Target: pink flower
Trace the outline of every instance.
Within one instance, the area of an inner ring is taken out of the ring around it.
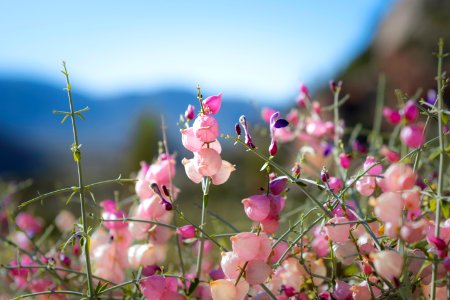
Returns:
[[[105,200],[101,202],[100,201],[100,206],[104,207],[103,208],[102,217],[103,220],[120,220],[124,218],[126,218],[126,213],[122,211],[116,210],[116,206],[114,201],[112,200]],[[116,229],[128,227],[128,225],[126,222],[110,221],[111,222],[106,221],[102,223],[106,228],[111,229]]]
[[[341,243],[339,242],[344,242],[348,240],[350,229],[350,224],[345,224],[341,225],[339,224],[348,222],[348,219],[344,217],[334,217],[329,220],[325,226],[325,231],[331,241]]]
[[[288,242],[281,241],[274,247],[272,253],[270,257],[270,262],[272,263],[276,263],[281,257],[284,253],[289,247],[290,246],[286,243]]]
[[[228,162],[229,161],[222,160],[221,168],[220,168],[218,172],[214,174],[211,178],[214,185],[220,185],[226,182],[229,178],[232,172],[235,171],[235,166]]]
[[[211,291],[211,295],[213,300],[243,300],[247,294],[249,290],[249,284],[244,280],[240,280],[238,284],[235,287],[234,281],[223,279],[212,281],[210,283]]]
[[[338,193],[343,187],[344,185],[343,181],[339,178],[335,177],[330,177],[328,181],[328,185],[331,190],[333,190],[334,193]]]
[[[398,162],[400,159],[400,154],[390,149],[386,146],[382,146],[381,150],[380,151],[381,154],[386,157],[387,160],[391,163]]]
[[[400,137],[401,141],[409,147],[412,148],[418,148],[422,146],[424,142],[425,138],[424,133],[424,125],[421,123],[417,124],[413,124],[406,126],[401,130]]]
[[[298,124],[299,118],[299,114],[297,109],[292,108],[288,114],[286,116],[286,120],[290,123],[294,125],[294,126]]]
[[[259,222],[265,220],[269,214],[270,210],[270,198],[265,195],[254,195],[249,197],[242,200],[244,207],[245,212],[249,218],[253,221]]]
[[[185,299],[185,297],[178,294],[177,289],[177,279],[172,277],[168,277],[166,278],[159,275],[152,275],[141,280],[140,283],[141,290],[144,296],[149,300],[176,300]]]
[[[420,190],[418,187],[412,188],[414,189],[404,191],[402,194],[403,203],[404,203],[406,209],[414,211],[415,210],[419,210],[420,208],[421,203],[420,196]]]
[[[218,123],[214,117],[207,115],[201,115],[196,118],[193,125],[193,129],[195,137],[199,139],[201,141],[205,143],[214,142],[212,141],[216,140],[219,134],[219,127]]]
[[[402,239],[408,243],[414,243],[419,241],[423,239],[426,235],[428,227],[428,223],[423,219],[420,220],[415,222],[408,222],[404,224],[403,225],[400,230],[400,235]]]
[[[401,217],[402,212],[403,208],[403,204],[402,199],[399,193],[391,192],[387,192],[382,194],[378,197],[374,211],[378,218],[385,222],[388,222],[398,224]]]
[[[222,93],[217,94],[219,95],[211,96],[209,97],[204,100],[203,100],[202,104],[205,114],[209,115],[210,114],[212,115],[217,114],[221,107],[222,99]]]
[[[244,261],[249,261],[255,259],[266,260],[271,252],[271,242],[269,238],[263,233],[258,236],[254,233],[246,232],[242,232],[230,238],[232,243],[232,247],[233,251],[237,254],[240,259]]]
[[[393,282],[394,278],[399,279],[402,272],[403,263],[403,259],[402,255],[394,251],[386,250],[388,251],[381,251],[372,255],[373,263],[377,273],[384,278]]]
[[[348,169],[350,167],[351,163],[351,155],[345,153],[341,153],[339,156],[339,160],[340,164],[343,169]]]
[[[280,176],[275,178],[270,181],[269,186],[270,193],[274,195],[278,195],[282,193],[286,187],[288,181],[288,177],[286,176]]]
[[[188,239],[196,237],[195,236],[195,227],[191,225],[184,225],[186,226],[178,227],[176,231],[179,236],[184,239]]]
[[[333,295],[337,300],[348,300],[352,299],[352,293],[350,290],[350,286],[349,284],[345,282],[340,280],[336,280],[336,283]]]
[[[32,215],[32,214],[26,212],[22,212],[17,215],[15,220],[16,224],[20,229],[26,233],[29,238],[33,237],[42,231],[43,225],[43,220]]]
[[[391,165],[386,171],[384,175],[384,181],[386,188],[390,191],[397,191],[408,190],[413,188],[416,181],[416,175],[410,166],[401,163],[397,163]]]
[[[388,107],[385,107],[383,110],[383,114],[386,119],[390,124],[395,125],[401,122],[401,116],[399,112]]]
[[[213,153],[214,152],[218,153],[212,149],[208,148],[203,148],[198,155],[196,152],[194,158],[189,160],[185,158],[181,161],[185,168],[186,174],[194,183],[201,183],[203,176],[210,176],[214,185],[219,185],[225,183],[229,178],[231,174],[235,169],[234,165],[224,160],[221,160],[220,155]],[[219,161],[220,165],[218,167]]]
[[[56,216],[55,221],[56,226],[61,232],[65,233],[70,232],[73,228],[76,221],[74,215],[70,212],[66,210],[63,210]]]
[[[408,122],[412,122],[416,120],[419,114],[419,111],[416,105],[414,100],[411,100],[407,101],[404,107],[402,112],[405,118]]]
[[[268,264],[261,260],[253,260],[248,262],[245,274],[246,274],[245,278],[247,282],[251,285],[260,284],[265,282],[270,275],[272,270],[270,266]]]
[[[239,275],[239,274],[245,263],[235,252],[231,251],[229,252],[222,252],[221,267],[227,279],[236,279]]]
[[[356,188],[359,193],[364,196],[368,196],[372,195],[376,187],[376,181],[374,177],[368,176],[362,176],[356,183]]]
[[[222,160],[218,152],[213,149],[209,148],[205,148],[198,151],[194,157],[195,167],[196,171],[203,176],[212,176],[219,172],[222,164]]]
[[[319,257],[322,257],[327,256],[330,250],[328,243],[328,238],[324,231],[319,226],[315,228],[313,232],[315,237],[313,241],[311,242],[311,246],[315,254]]]
[[[265,107],[261,109],[261,115],[263,119],[266,123],[270,123],[270,119],[273,114],[277,112],[274,109]]]
[[[188,150],[192,152],[198,152],[203,148],[207,148],[207,144],[203,142],[195,136],[193,127],[190,127],[185,129],[181,129],[180,131],[182,135],[182,143],[184,147]],[[216,140],[210,143],[209,144],[209,148],[211,148],[215,150],[220,154],[222,149],[220,143]]]
[[[372,156],[367,156],[367,157],[364,163],[364,171],[368,171],[367,172],[366,174],[374,176],[378,175],[382,173],[382,165],[380,164],[374,165],[378,162],[376,158]]]
[[[136,269],[140,266],[146,266],[157,265],[164,262],[166,258],[166,253],[167,251],[166,246],[161,245],[145,244],[136,244],[129,247],[128,250],[127,256],[129,264],[132,268]]]

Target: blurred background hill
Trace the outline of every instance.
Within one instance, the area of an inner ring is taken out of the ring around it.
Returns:
[[[188,104],[196,104],[196,84],[206,85],[205,96],[224,91],[223,107],[218,117],[223,133],[233,133],[233,125],[242,113],[248,116],[253,128],[262,128],[260,109],[266,105],[285,112],[295,104],[296,86],[302,81],[312,88],[314,97],[324,103],[331,100],[327,87],[329,78],[344,80],[344,91],[352,96],[341,112],[349,126],[360,123],[370,128],[378,75],[384,73],[387,79],[387,101],[395,105],[393,89],[400,88],[412,96],[420,87],[424,91],[435,86],[434,80],[436,65],[433,55],[438,38],[443,36],[450,45],[450,2],[442,0],[404,0],[400,1],[344,1],[337,4],[320,1],[314,6],[300,6],[291,2],[284,7],[252,3],[243,5],[239,11],[223,4],[215,6],[204,3],[195,8],[178,2],[178,7],[165,4],[160,7],[143,7],[132,12],[111,5],[108,25],[117,26],[110,30],[103,24],[90,30],[88,24],[95,21],[94,12],[102,9],[95,4],[80,3],[72,8],[75,17],[59,15],[67,8],[46,4],[53,25],[35,17],[36,38],[26,22],[21,25],[6,12],[19,12],[15,4],[4,4],[1,10],[6,47],[0,54],[0,178],[7,180],[33,179],[34,184],[21,197],[25,199],[37,191],[44,191],[76,183],[75,172],[69,149],[72,142],[70,123],[60,124],[61,115],[52,115],[53,110],[67,110],[68,104],[63,79],[57,68],[63,58],[68,60],[69,71],[73,69],[72,83],[76,108],[90,107],[85,120],[79,122],[84,164],[89,182],[119,176],[128,177],[138,170],[140,160],[150,161],[157,155],[161,132],[161,114],[165,118],[170,148],[178,153],[177,160],[190,155],[182,149],[176,123]],[[264,176],[254,176],[262,163],[238,149],[224,152],[224,157],[239,167],[227,185],[212,192],[223,196],[228,209],[240,207],[240,199],[264,185]],[[197,200],[201,188],[188,184],[181,168],[175,181],[182,189],[187,204]],[[128,49],[133,41],[148,52]],[[99,192],[99,197],[113,197],[110,189]],[[171,67],[183,70],[183,74],[168,75]],[[137,30],[147,30],[150,44],[144,44],[143,33]],[[86,9],[85,24],[75,19]],[[172,12],[163,23],[161,14],[166,10]],[[265,150],[267,140],[259,139],[259,146]],[[261,14],[249,17],[257,5]],[[197,19],[188,14],[197,10],[201,15]],[[128,24],[134,24],[136,31],[127,31]],[[132,189],[117,186],[127,195]],[[227,141],[223,141],[224,147],[234,147]],[[290,154],[281,158],[290,163]],[[114,16],[118,16],[116,23],[109,20]],[[66,42],[66,37],[80,43]],[[151,73],[142,73],[142,69],[155,71]],[[64,29],[71,33],[64,38]],[[450,70],[448,59],[445,69]]]

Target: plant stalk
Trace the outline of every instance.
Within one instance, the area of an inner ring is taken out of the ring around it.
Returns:
[[[435,231],[434,233],[436,237],[439,237],[440,232],[441,210],[441,204],[443,187],[444,156],[445,150],[444,143],[444,139],[442,121],[443,94],[442,85],[443,76],[442,71],[442,65],[444,54],[443,55],[444,42],[442,38],[439,41],[438,48],[439,48],[437,56],[438,60],[438,67],[436,80],[437,82],[438,97],[437,101],[438,123],[439,149],[440,147],[439,160],[437,192],[435,216]],[[436,300],[436,287],[438,264],[438,258],[436,252],[433,256],[432,275],[432,283],[430,300]]]
[[[65,62],[63,62],[64,74],[66,79],[67,89],[68,98],[70,107],[70,116],[72,125],[74,142],[72,149],[77,167],[78,179],[78,183],[81,213],[81,219],[83,231],[86,240],[84,244],[84,253],[86,265],[86,274],[89,293],[88,296],[89,300],[94,298],[94,289],[92,277],[92,272],[89,251],[89,244],[90,244],[87,225],[86,218],[86,203],[84,193],[85,187],[83,181],[80,146],[78,138],[78,134],[76,124],[76,118],[74,109],[73,104],[70,81]]]

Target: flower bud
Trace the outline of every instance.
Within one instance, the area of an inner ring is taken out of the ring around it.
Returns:
[[[236,122],[235,127],[235,131],[238,136],[242,135],[241,134],[241,128],[238,122],[237,124]]]
[[[385,107],[383,110],[383,114],[386,119],[390,124],[395,125],[401,122],[401,116],[399,112],[388,107]]]
[[[419,114],[419,111],[415,104],[415,102],[414,100],[410,100],[408,101],[407,101],[403,109],[403,114],[406,120],[410,122],[412,122],[416,120]]]
[[[274,194],[272,195],[277,195],[281,194],[286,187],[288,181],[288,177],[286,176],[279,176],[281,177],[277,177],[270,181],[269,186],[270,193]]]
[[[321,181],[325,183],[328,182],[329,178],[330,177],[327,169],[325,169],[325,166],[322,170],[320,175]]]
[[[351,155],[345,153],[341,153],[339,156],[339,158],[340,166],[344,169],[348,169],[350,167],[351,163]]]
[[[194,106],[193,106],[189,104],[185,112],[185,118],[190,121],[191,120],[193,120],[195,115],[195,111]]]
[[[271,143],[269,147],[269,153],[271,156],[275,156],[278,150],[277,143],[276,141],[272,139]]]
[[[204,111],[205,109],[205,114],[213,114],[211,115],[217,114],[220,109],[222,101],[222,93],[219,93],[218,95],[207,97],[202,103]]]
[[[176,232],[181,238],[186,239],[194,238],[195,236],[195,227],[192,225],[184,225],[186,226],[178,227],[176,231]]]

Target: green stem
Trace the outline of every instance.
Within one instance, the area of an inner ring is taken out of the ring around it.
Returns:
[[[442,38],[439,41],[439,51],[437,56],[438,60],[438,67],[436,81],[437,81],[438,97],[437,101],[438,123],[439,149],[440,147],[439,160],[438,179],[437,190],[435,218],[435,231],[434,233],[436,237],[439,237],[440,232],[441,210],[441,206],[442,194],[444,182],[443,183],[444,175],[444,155],[445,151],[443,130],[442,121],[443,95],[442,82],[443,78],[442,69],[442,65],[444,54],[443,55],[444,42]],[[433,255],[434,258],[432,268],[432,283],[430,300],[436,300],[436,287],[438,264],[437,258],[438,258],[436,254]]]
[[[65,62],[63,62],[64,74],[66,79],[67,89],[68,98],[70,107],[70,116],[72,125],[74,142],[72,149],[77,167],[79,195],[80,199],[81,219],[83,231],[85,235],[86,239],[84,246],[84,253],[86,265],[86,274],[89,293],[88,296],[89,299],[93,299],[95,295],[94,294],[94,288],[92,278],[92,274],[89,250],[89,245],[90,243],[86,218],[85,196],[84,193],[85,187],[83,183],[83,177],[81,161],[81,155],[76,124],[76,117],[72,99],[71,88],[69,77]]]
[[[200,241],[198,253],[197,257],[196,272],[196,279],[200,281],[203,251],[204,243],[205,239],[204,238],[203,230],[205,219],[206,205],[207,207],[209,189],[210,179],[209,177],[204,177],[203,180],[203,196],[202,203],[201,222],[199,226],[201,230],[199,235]]]
[[[54,291],[46,291],[33,293],[29,294],[25,294],[15,298],[12,299],[17,300],[25,298],[34,297],[41,295],[51,295],[55,294],[64,295],[70,295],[83,296],[83,293],[79,292],[71,291],[60,291],[56,290]]]

